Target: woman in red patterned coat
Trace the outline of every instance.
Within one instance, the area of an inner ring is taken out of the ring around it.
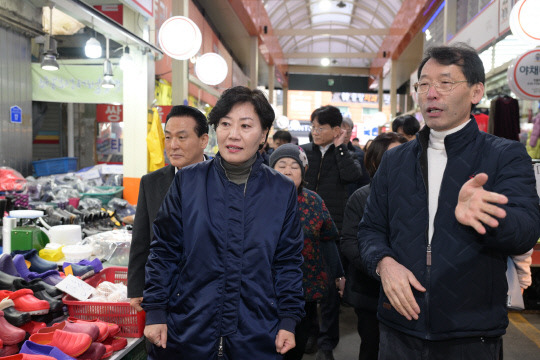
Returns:
[[[295,331],[296,347],[285,354],[284,360],[298,360],[302,358],[309,333],[309,325],[310,313],[317,312],[317,301],[322,299],[327,293],[328,276],[334,276],[341,294],[343,292],[344,282],[343,271],[336,244],[339,238],[338,231],[322,198],[314,192],[303,187],[304,175],[308,165],[307,156],[302,148],[294,144],[284,144],[277,148],[270,156],[270,166],[293,181],[298,191],[298,208],[304,235],[304,247],[302,253],[304,260],[302,267],[306,317],[297,325]]]

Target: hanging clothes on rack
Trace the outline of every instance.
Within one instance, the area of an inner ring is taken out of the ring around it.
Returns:
[[[492,100],[489,115],[488,133],[489,132],[497,136],[513,140],[519,141],[520,126],[519,121],[520,118],[519,113],[519,106],[517,100],[507,95],[504,95]]]
[[[540,111],[532,120],[533,124],[533,128],[529,135],[527,142],[526,148],[528,153],[532,159],[540,159],[540,142],[539,138],[540,134]]]
[[[481,107],[476,107],[472,113],[477,123],[479,130],[484,132],[488,132],[489,115],[489,109],[484,107],[480,108]]]

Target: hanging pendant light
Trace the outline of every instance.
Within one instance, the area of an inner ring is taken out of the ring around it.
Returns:
[[[96,33],[94,29],[94,37],[92,37],[88,40],[87,41],[85,45],[85,55],[89,58],[100,58],[102,55],[102,50],[100,42],[96,39]],[[92,29],[93,27],[93,17],[92,19]]]
[[[130,51],[129,46],[125,46],[124,52],[120,60],[119,65],[123,72],[124,71],[128,70],[134,67],[134,61],[130,54]]]
[[[228,73],[228,66],[226,61],[219,54],[215,53],[206,53],[198,58],[195,64],[195,72],[200,81],[208,85],[218,85],[224,81]]]
[[[55,71],[59,69],[59,66],[56,57],[59,55],[56,51],[56,41],[51,38],[52,32],[52,18],[53,6],[49,7],[50,11],[49,33],[46,37],[46,45],[47,47],[43,55],[44,55],[43,59],[41,63],[41,69],[49,71]]]
[[[106,59],[104,62],[104,68],[103,79],[101,85],[102,88],[113,88],[115,87],[115,83],[113,77],[112,65],[109,59],[109,40],[110,39],[106,38]]]
[[[85,49],[85,55],[89,58],[100,58],[102,55],[102,50],[100,42],[94,37],[92,37],[86,42]]]

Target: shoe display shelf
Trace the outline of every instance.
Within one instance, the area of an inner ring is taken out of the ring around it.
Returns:
[[[139,338],[143,336],[145,321],[145,315],[144,311],[138,312],[131,307],[129,302],[101,302],[79,301],[69,295],[63,296],[63,302],[67,305],[69,316],[84,320],[89,320],[98,319],[107,322],[115,323],[120,326],[120,332],[117,336]],[[104,269],[97,274],[85,280],[90,286],[97,287],[102,281],[108,281],[114,283],[127,283],[127,267],[109,267]]]

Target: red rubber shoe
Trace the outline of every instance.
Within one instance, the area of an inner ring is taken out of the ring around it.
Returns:
[[[106,346],[100,343],[92,343],[90,347],[82,354],[76,359],[79,360],[98,360],[102,358],[106,353],[107,351]]]
[[[90,323],[98,326],[100,334],[98,339],[95,341],[100,342],[104,341],[107,337],[117,335],[121,328],[117,325],[112,323],[107,323],[102,321],[98,319],[88,320],[84,320],[78,319],[74,317],[69,317],[67,321],[77,323]]]
[[[50,304],[44,300],[40,300],[33,296],[33,291],[29,289],[21,289],[13,292],[8,290],[0,290],[0,298],[8,298],[13,300],[15,309],[21,312],[26,312],[32,315],[40,315],[47,314],[50,308]]]
[[[58,348],[66,354],[73,357],[77,357],[87,351],[92,343],[92,339],[88,334],[80,333],[73,333],[61,330],[57,330],[50,333],[37,333],[30,336],[29,340],[39,344],[53,346]]]
[[[118,351],[125,348],[127,345],[127,339],[122,337],[113,336],[109,336],[106,340],[102,342],[104,345],[108,345],[112,346],[113,350],[114,351]]]
[[[19,328],[24,330],[31,335],[38,332],[41,329],[46,327],[46,323],[43,322],[31,321],[21,326],[19,326]]]
[[[46,333],[53,332],[57,330],[61,330],[69,332],[79,333],[83,333],[87,334],[91,337],[92,341],[96,341],[99,336],[99,329],[97,325],[90,323],[85,323],[81,322],[75,323],[67,321],[62,322],[54,324],[52,326],[40,329],[38,332],[41,333]]]
[[[21,342],[25,339],[26,335],[26,331],[14,326],[7,322],[7,321],[4,317],[3,311],[0,311],[0,338],[2,341],[3,345],[15,345]]]

